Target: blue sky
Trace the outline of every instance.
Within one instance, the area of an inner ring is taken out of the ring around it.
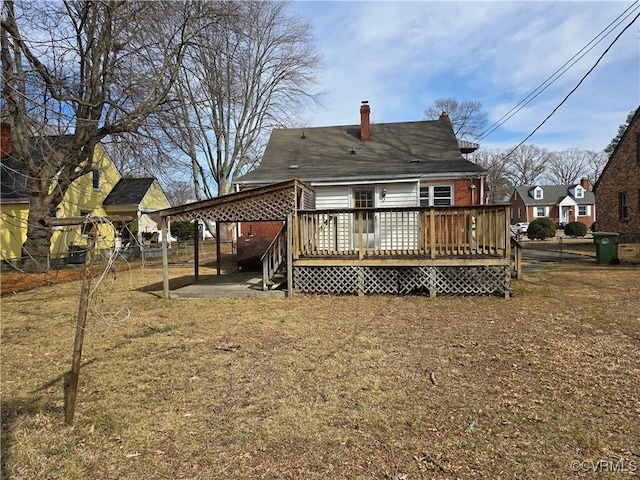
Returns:
[[[358,124],[360,100],[370,101],[372,123],[422,120],[425,111],[437,98],[481,101],[491,124],[543,83],[629,7],[633,5],[634,12],[578,62],[521,111],[481,142],[482,147],[506,149],[519,143],[539,125],[578,83],[618,34],[640,10],[639,2],[597,1],[483,1],[469,2],[447,1],[351,1],[347,2],[298,0],[291,4],[291,10],[311,22],[315,40],[324,58],[324,67],[318,88],[327,92],[322,106],[308,113],[306,126]],[[640,27],[637,20],[621,37],[571,97],[527,143],[554,150],[576,148],[599,151],[605,148],[629,113],[640,105]]]

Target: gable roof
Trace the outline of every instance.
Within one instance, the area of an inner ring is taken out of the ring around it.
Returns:
[[[636,122],[640,122],[640,105],[636,110],[634,115],[628,125],[624,133],[620,139],[614,150],[611,154],[597,181],[596,182],[593,187],[593,191],[596,192],[599,185],[600,181],[605,175],[605,173],[613,159],[617,158],[617,153],[619,149],[625,140],[626,136],[631,133],[632,127]]]
[[[272,132],[261,163],[257,169],[238,178],[238,184],[264,184],[280,182],[292,178],[297,178],[304,182],[343,181],[360,181],[447,176],[453,174],[462,175],[466,174],[477,175],[486,171],[481,167],[463,158],[449,119],[428,121],[370,124],[370,140],[360,141],[361,126],[357,125],[305,128],[277,129]]]
[[[25,165],[14,150],[8,155],[4,156],[0,161],[0,203],[23,203],[28,202],[28,191],[27,186],[28,174]],[[55,136],[31,137],[29,140],[32,158],[37,166],[41,163],[45,155],[45,151],[54,149],[59,146],[62,146],[71,139],[71,136],[65,135]]]
[[[121,178],[104,200],[103,205],[107,206],[112,205],[137,205],[141,203],[154,181],[154,178]]]
[[[540,206],[549,205],[555,205],[560,203],[565,197],[569,196],[579,205],[590,205],[595,203],[595,196],[593,192],[585,191],[583,198],[577,198],[572,195],[570,190],[581,184],[572,184],[568,185],[544,185],[522,186],[516,186],[515,189],[522,198],[526,205]],[[543,190],[543,199],[536,199],[528,193],[538,187]]]
[[[0,165],[0,202],[5,203],[19,203],[28,201],[27,176],[23,164],[16,155],[12,153],[8,156],[2,158]]]

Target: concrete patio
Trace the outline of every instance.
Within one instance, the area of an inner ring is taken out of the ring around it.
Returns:
[[[262,288],[262,276],[260,272],[241,272],[239,273],[233,273],[201,277],[199,282],[194,284],[188,285],[171,291],[171,298],[182,298],[186,299],[191,298],[283,298],[287,295],[285,290],[272,290],[264,291]]]

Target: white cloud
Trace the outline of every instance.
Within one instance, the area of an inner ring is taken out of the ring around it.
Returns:
[[[323,89],[327,90],[326,109],[312,113],[308,118],[311,126],[353,124],[359,121],[358,109],[361,100],[370,100],[373,122],[408,121],[420,119],[425,109],[438,98],[449,97],[482,101],[492,122],[541,84],[629,6],[628,2],[363,2],[296,2],[291,7],[312,22],[319,46],[326,60]],[[594,71],[570,99],[529,142],[550,148],[541,142],[546,141],[561,149],[573,147],[598,150],[605,147],[629,112],[640,104],[639,80],[640,76],[639,34],[637,26],[625,33]],[[611,35],[486,141],[500,143],[508,136],[512,145],[519,142],[538,125],[579,81],[616,35]],[[608,125],[622,111],[620,118]]]

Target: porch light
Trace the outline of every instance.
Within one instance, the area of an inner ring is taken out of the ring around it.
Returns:
[[[383,188],[381,191],[381,198],[384,200],[386,197],[386,188]]]

